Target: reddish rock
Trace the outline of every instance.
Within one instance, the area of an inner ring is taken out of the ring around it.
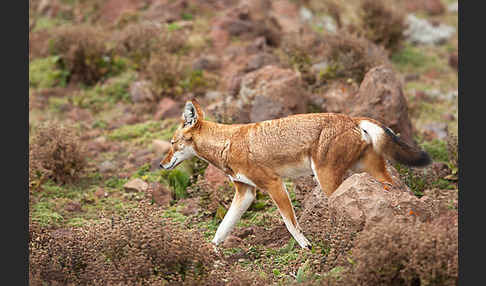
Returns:
[[[144,181],[138,178],[136,178],[124,184],[124,186],[123,186],[126,192],[144,192],[148,190],[149,184]]]
[[[427,204],[415,196],[404,190],[395,190],[388,191],[383,188],[383,184],[378,181],[367,173],[355,174],[345,180],[329,198],[329,206],[334,211],[345,215],[357,224],[363,223],[366,225],[383,221],[391,218],[395,216],[414,216],[418,217],[422,220],[426,220],[430,218],[430,212],[428,209]]]
[[[140,102],[153,101],[155,98],[154,94],[153,94],[151,89],[150,82],[146,81],[135,81],[137,82],[133,82],[130,86],[129,93],[130,91],[132,101],[136,103]]]
[[[425,11],[426,12],[430,15],[439,15],[444,13],[445,12],[445,8],[444,4],[442,4],[441,0],[408,0],[404,2],[406,10],[413,13],[418,11],[419,10]]]
[[[276,1],[272,3],[272,15],[275,16],[276,20],[281,28],[283,34],[298,33],[302,26],[299,15],[299,9],[296,3],[289,1],[285,1],[279,0],[281,1]]]
[[[152,200],[158,205],[164,207],[165,207],[169,206],[172,199],[172,192],[168,189],[159,183],[152,183],[150,187],[150,191]]]
[[[192,67],[195,70],[216,70],[220,68],[221,66],[221,60],[217,56],[211,55],[207,55],[209,56],[202,56],[197,59],[193,62]]]
[[[408,115],[407,101],[403,93],[402,84],[397,76],[391,68],[384,66],[378,66],[367,72],[359,88],[359,92],[353,95],[345,112],[352,116],[362,116],[371,118],[379,121],[391,128],[394,132],[399,133],[402,139],[407,142],[413,143],[412,134],[412,124]]]
[[[254,231],[255,227],[247,227],[242,229],[236,230],[233,231],[234,235],[240,238],[240,239],[244,239],[249,236],[253,234],[254,234],[255,230]]]
[[[136,11],[138,9],[143,7],[145,1],[141,0],[108,0],[103,3],[100,10],[100,20],[105,23],[115,23],[118,18],[125,13],[130,12]]]
[[[209,36],[213,45],[217,50],[221,50],[225,48],[229,43],[229,32],[222,28],[220,22],[222,22],[221,20],[217,20],[213,22],[213,23]]]
[[[205,179],[211,187],[215,189],[221,186],[224,186],[226,181],[227,181],[227,177],[224,172],[223,172],[211,164],[209,164],[205,171],[204,176]]]
[[[178,202],[184,206],[180,211],[182,214],[186,216],[198,214],[197,213],[200,211],[199,202],[200,199],[197,197],[193,197],[195,198],[188,198],[180,200],[180,202]]]
[[[76,202],[70,202],[65,205],[65,210],[69,212],[80,212],[82,209],[80,204]]]
[[[248,60],[246,65],[244,69],[244,72],[251,72],[259,69],[264,66],[268,65],[277,64],[279,61],[278,57],[272,54],[261,52],[263,53],[256,54],[251,56]]]
[[[238,237],[233,235],[229,235],[224,241],[222,244],[223,247],[226,248],[234,248],[239,246],[242,240],[242,239]]]
[[[321,105],[323,112],[342,113],[349,104],[351,97],[357,92],[357,88],[354,86],[342,83],[339,83],[329,88],[325,93],[319,96],[325,101]]]
[[[308,97],[302,83],[300,75],[291,69],[283,69],[272,65],[268,65],[258,70],[247,74],[242,79],[239,94],[242,105],[247,107],[249,111],[250,122],[256,122],[284,117],[292,114],[305,113],[307,107]]]
[[[92,116],[89,110],[85,109],[77,108],[73,108],[67,115],[71,120],[79,122],[82,121],[90,121],[92,120]]]
[[[166,97],[161,100],[157,106],[157,109],[154,116],[155,120],[162,120],[160,119],[179,117],[182,113],[182,105],[167,97]]]
[[[170,23],[181,19],[181,16],[186,9],[189,8],[189,1],[185,0],[178,0],[174,1],[164,0],[158,0],[147,9],[143,14],[144,18],[151,21],[162,22]]]
[[[456,52],[454,52],[450,54],[449,59],[449,65],[456,70],[458,70],[458,62],[459,58],[458,60],[458,53]]]
[[[424,7],[423,7],[426,12],[430,15],[439,15],[444,13],[445,11],[445,7],[441,0],[427,0],[423,2]]]

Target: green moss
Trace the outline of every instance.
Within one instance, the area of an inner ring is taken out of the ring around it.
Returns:
[[[396,65],[401,69],[405,69],[409,68],[418,69],[426,67],[432,65],[437,64],[438,60],[437,58],[424,54],[421,49],[414,47],[410,45],[406,45],[403,49],[392,54],[390,58],[392,62]]]
[[[181,206],[173,206],[168,208],[164,211],[164,212],[162,216],[164,218],[169,218],[176,222],[181,223],[187,222],[186,221],[188,217],[179,212],[179,208],[180,210]]]
[[[95,110],[101,110],[104,106],[107,103],[112,105],[118,102],[131,102],[131,96],[129,90],[131,84],[136,78],[136,74],[130,70],[112,78],[104,84],[98,84],[93,87],[88,89],[74,97],[73,101],[75,105],[84,108],[90,108]]]
[[[74,218],[69,219],[66,224],[67,226],[78,227],[82,226],[88,223],[88,221],[86,219],[78,217],[74,217]]]
[[[151,133],[161,130],[160,122],[154,121],[148,121],[146,122],[130,125],[124,125],[119,128],[112,131],[108,136],[109,139],[116,140],[128,140],[136,138],[144,137],[144,134]]]
[[[115,177],[111,177],[105,181],[105,186],[108,187],[116,189],[122,189],[124,184],[128,181],[128,179]]]
[[[148,121],[141,123],[130,125],[124,125],[112,131],[108,134],[108,138],[112,140],[123,141],[132,141],[138,144],[149,144],[155,139],[169,140],[173,135],[179,124],[178,120],[168,119],[165,121]]]
[[[39,202],[33,205],[31,213],[32,220],[39,223],[41,226],[58,225],[63,222],[64,219],[62,215],[55,211],[54,212],[54,208],[53,203],[47,201],[42,201],[44,202]]]
[[[168,27],[168,30],[172,32],[172,31],[176,31],[182,28],[175,22],[173,23],[168,24],[167,29]]]
[[[41,58],[30,61],[29,66],[29,86],[35,88],[48,88],[58,86],[64,87],[66,84],[69,76],[69,72],[60,68],[58,64],[59,60],[59,56],[52,56],[45,58]]]
[[[428,152],[431,157],[433,161],[448,162],[449,160],[449,151],[447,146],[447,142],[442,140],[435,139],[431,141],[426,141],[421,144],[420,144],[422,148],[424,148],[426,152]]]
[[[42,30],[46,30],[58,27],[69,22],[64,19],[60,18],[56,18],[41,16],[36,19],[35,28],[34,26],[33,32],[37,32]]]
[[[425,179],[413,173],[411,169],[403,165],[397,163],[394,166],[400,175],[400,176],[404,182],[417,197],[422,197],[424,193],[423,192],[425,187],[427,183]]]

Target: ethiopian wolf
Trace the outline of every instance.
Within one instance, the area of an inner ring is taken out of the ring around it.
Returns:
[[[302,248],[312,248],[309,242],[304,236],[298,223],[287,191],[282,178],[292,178],[313,174],[326,195],[330,196],[342,182],[345,171],[351,168],[358,171],[365,171],[383,183],[392,183],[392,179],[386,170],[385,159],[391,159],[409,166],[424,166],[430,163],[430,158],[427,153],[404,142],[389,129],[374,119],[362,117],[355,118],[343,114],[325,113],[300,114],[278,119],[248,124],[220,124],[204,120],[204,113],[196,100],[191,100],[186,102],[182,117],[181,126],[176,130],[171,142],[171,147],[166,157],[161,161],[160,166],[165,169],[173,169],[183,161],[196,156],[212,164],[227,174],[234,184],[236,191],[230,207],[218,229],[212,242],[217,245],[225,239],[255,198],[256,188],[266,191],[277,206],[279,211],[288,230]]]

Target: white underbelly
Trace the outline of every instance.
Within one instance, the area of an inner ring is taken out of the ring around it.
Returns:
[[[277,173],[282,177],[291,178],[295,178],[303,176],[311,175],[312,173],[311,163],[309,158],[305,158],[300,162],[298,162],[287,164],[277,169]]]

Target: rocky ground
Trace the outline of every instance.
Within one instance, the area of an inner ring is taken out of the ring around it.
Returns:
[[[457,148],[458,116],[458,1],[438,0],[416,1],[289,1],[228,0],[224,1],[176,0],[132,0],[102,1],[34,0],[30,2],[29,61],[29,170],[30,284],[156,284],[259,285],[263,284],[388,285],[455,285],[457,279],[458,159]],[[232,185],[220,171],[195,157],[171,172],[157,169],[166,152],[186,99],[197,98],[205,110],[207,119],[225,123],[254,122],[298,113],[335,112],[375,118],[387,124],[405,140],[416,143],[429,152],[434,162],[423,170],[390,163],[388,167],[396,182],[392,190],[384,191],[381,184],[367,174],[350,174],[334,194],[326,198],[311,177],[286,182],[300,224],[313,246],[312,251],[301,250],[286,229],[274,204],[264,191],[258,190],[256,200],[218,251],[209,244],[233,197]]]

